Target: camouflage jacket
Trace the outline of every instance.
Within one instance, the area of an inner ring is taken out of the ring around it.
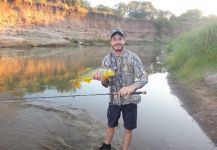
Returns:
[[[112,93],[116,93],[123,87],[128,86],[133,84],[136,85],[137,89],[141,88],[146,84],[148,83],[148,77],[145,71],[144,71],[142,63],[138,56],[134,53],[128,50],[124,50],[122,55],[120,56],[115,56],[114,52],[110,52],[109,54],[105,56],[102,62],[102,67],[110,68],[115,71],[115,75],[108,80],[104,81],[102,81],[102,85],[105,87],[110,87],[110,92]],[[125,96],[111,95],[110,98],[110,104],[119,105],[123,105],[131,103],[136,103],[134,104],[140,103],[141,99],[140,95],[138,95],[134,94],[134,95]]]

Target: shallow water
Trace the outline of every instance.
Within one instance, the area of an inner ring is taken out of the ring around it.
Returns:
[[[161,45],[153,44],[149,44],[141,46],[128,46],[131,50],[131,48],[139,55],[149,74],[149,82],[142,90],[146,90],[147,94],[142,96],[142,100],[138,107],[138,128],[134,131],[134,135],[131,147],[132,150],[208,150],[217,149],[207,136],[202,130],[197,123],[187,112],[182,106],[181,100],[176,95],[172,94],[172,90],[168,82],[168,73],[158,65],[154,64],[156,56],[160,53],[163,48]],[[34,78],[26,74],[20,77],[15,73],[15,78],[9,69],[8,73],[13,77],[9,79],[18,83],[15,85],[8,81],[9,85],[1,84],[2,92],[15,91],[14,93],[22,96],[26,98],[41,96],[50,96],[76,94],[108,93],[108,89],[102,87],[100,82],[96,81],[92,81],[91,83],[82,83],[81,88],[80,89],[76,89],[67,84],[69,79],[73,78],[80,68],[92,67],[95,68],[100,66],[102,58],[108,51],[109,47],[90,47],[88,48],[76,48],[72,49],[68,48],[47,49],[16,50],[18,51],[13,56],[9,49],[3,49],[1,53],[4,57],[9,55],[13,58],[18,56],[24,58],[33,58],[34,56],[33,62],[46,64],[48,66],[53,69],[42,70],[37,64],[33,65],[36,68],[29,66],[28,71],[37,74],[39,70],[41,73]],[[62,108],[66,112],[73,108],[84,109],[94,118],[106,124],[106,113],[109,99],[108,96],[88,96],[86,97],[62,98],[54,99],[56,98],[27,100],[27,103],[38,105],[45,107]],[[3,140],[7,146],[10,142],[11,135],[7,134],[4,134],[1,130],[1,141]],[[22,133],[25,135],[32,131],[27,126],[31,126],[31,122],[21,127]],[[47,117],[47,122],[52,128],[52,117],[56,116],[51,114],[51,118]],[[51,135],[45,132],[41,133],[35,130],[36,133],[49,138]],[[1,124],[5,131],[11,130],[11,127],[5,124]],[[6,115],[4,117],[0,117],[0,122],[5,121],[4,118],[9,119],[10,117]],[[123,128],[122,120],[120,123],[120,132],[122,132]],[[29,64],[33,60],[28,60],[23,64]],[[17,141],[23,143],[22,138],[18,138]],[[37,116],[33,115],[33,119],[39,119]],[[42,124],[39,124],[39,128],[46,125]],[[20,117],[21,114],[19,113],[14,115]],[[49,59],[49,62],[43,60]],[[55,63],[57,65],[49,65]],[[42,74],[44,70],[46,73]]]

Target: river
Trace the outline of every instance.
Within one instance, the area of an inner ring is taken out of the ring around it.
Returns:
[[[103,142],[104,128],[106,125],[106,113],[109,99],[108,96],[63,97],[57,98],[29,99],[35,97],[45,97],[76,94],[108,93],[108,89],[101,86],[101,82],[93,81],[89,83],[81,83],[80,88],[71,85],[69,81],[75,77],[86,68],[95,68],[101,65],[102,58],[109,52],[110,48],[105,46],[99,47],[91,47],[63,48],[43,48],[21,49],[0,49],[1,61],[0,74],[1,80],[0,89],[1,95],[9,95],[10,97],[1,98],[5,105],[1,105],[0,122],[0,148],[5,150],[8,149],[67,149],[90,149],[85,147],[91,140],[87,142],[84,140],[90,138],[94,133],[90,134],[86,137],[81,135],[79,131],[74,130],[67,124],[73,125],[74,118],[67,119],[65,116],[55,114],[59,112],[68,114],[71,110],[74,114],[81,115],[84,119],[81,125],[82,127],[85,123],[86,118],[90,124],[93,118],[93,124],[86,126],[93,126],[101,122],[101,127],[96,129],[92,128],[88,128],[88,130],[93,129],[95,133],[95,137],[100,136],[97,140]],[[138,127],[133,133],[133,138],[130,149],[133,150],[215,150],[217,149],[213,143],[200,127],[193,117],[191,117],[182,105],[182,100],[172,93],[172,89],[168,80],[168,72],[160,64],[156,63],[156,57],[164,50],[164,45],[157,43],[148,43],[144,45],[127,45],[126,47],[139,55],[149,75],[149,83],[143,88],[139,90],[147,90],[147,95],[142,95],[142,100],[138,107]],[[123,131],[123,123],[121,119],[114,141],[116,145],[120,144]],[[6,99],[12,97],[20,97],[24,98],[22,107],[18,107],[20,102],[8,103]],[[37,111],[37,108],[43,108],[44,112]],[[60,142],[62,146],[58,147],[55,141]],[[56,140],[51,140],[53,135]],[[26,106],[38,106],[33,108]]]

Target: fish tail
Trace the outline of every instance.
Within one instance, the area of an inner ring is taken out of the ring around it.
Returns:
[[[78,88],[82,87],[81,86],[81,80],[79,79],[73,79],[75,80],[70,80],[70,82],[71,82],[73,87]]]

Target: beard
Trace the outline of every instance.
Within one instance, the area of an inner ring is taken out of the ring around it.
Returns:
[[[115,44],[117,45],[112,46],[113,50],[118,51],[122,51],[124,46],[120,44]]]

